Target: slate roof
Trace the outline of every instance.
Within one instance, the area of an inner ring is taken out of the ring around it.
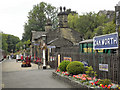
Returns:
[[[58,38],[57,38],[49,42],[50,47],[51,46],[62,47],[69,46],[73,46],[73,43],[70,41],[62,37]]]
[[[43,31],[32,31],[32,42],[36,39],[40,38],[42,35],[46,35],[47,32]]]
[[[55,41],[62,40],[61,38],[64,38],[64,41],[68,40],[70,42],[74,45],[77,43],[79,43],[81,41],[81,37],[79,33],[76,31],[69,28],[58,28],[57,30],[51,31],[47,33],[48,32],[42,32],[44,31],[38,32],[34,32],[33,30],[33,36],[32,41],[34,41],[34,39],[37,39],[43,35],[46,35],[47,37],[47,44],[51,44],[53,41],[55,44]],[[64,42],[63,42],[61,43],[66,43]]]
[[[73,43],[73,44],[78,43],[81,41],[81,37],[79,33],[76,31],[69,28],[60,28],[60,30],[61,36],[65,38],[66,39],[67,39]]]

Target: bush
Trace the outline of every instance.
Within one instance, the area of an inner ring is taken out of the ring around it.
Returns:
[[[68,65],[66,69],[67,69],[67,71],[71,74],[76,75],[84,72],[85,68],[84,69],[84,64],[78,61],[74,61],[72,62]]]
[[[59,71],[68,71],[66,69],[67,65],[71,62],[67,60],[65,60],[61,62],[58,68],[61,70]]]
[[[92,77],[96,77],[97,75],[95,71],[94,72],[92,66],[88,67],[88,66],[85,67],[86,69],[85,73],[88,75]]]

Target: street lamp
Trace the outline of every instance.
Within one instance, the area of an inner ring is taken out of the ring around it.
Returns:
[[[24,60],[25,58],[25,44],[23,45],[24,51]]]
[[[46,60],[45,56],[47,56],[45,54],[46,48],[44,48],[46,46],[45,42],[46,44],[46,35],[42,35],[43,44],[42,48],[43,47],[43,69],[46,69]]]
[[[34,54],[33,52],[34,56],[34,60],[36,60],[35,57],[36,57],[35,54],[35,41],[32,41],[32,45],[34,46],[34,52],[33,50]]]

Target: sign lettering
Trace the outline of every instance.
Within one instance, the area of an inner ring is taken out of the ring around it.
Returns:
[[[114,33],[110,34],[104,35],[94,37],[93,40],[93,49],[113,49],[118,48],[118,33]]]

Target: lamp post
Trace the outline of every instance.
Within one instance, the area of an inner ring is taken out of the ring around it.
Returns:
[[[45,45],[46,41],[46,35],[42,35],[43,44],[42,48],[43,46],[43,69],[46,69],[46,60],[45,56],[47,55],[45,55],[46,47],[45,49],[46,43]]]
[[[25,44],[23,45],[24,49],[24,61],[25,59]]]

